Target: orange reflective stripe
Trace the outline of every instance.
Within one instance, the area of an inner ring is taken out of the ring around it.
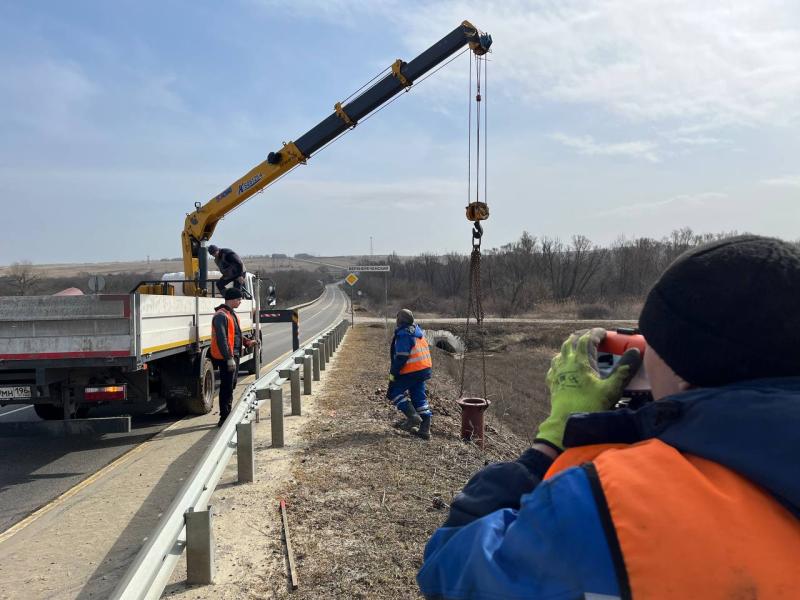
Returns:
[[[690,455],[684,455],[661,441],[653,439],[621,450],[609,450],[598,455],[594,461],[622,551],[633,598],[703,598],[707,600],[719,600],[742,597],[761,598],[796,598],[800,585],[800,571],[797,567],[797,558],[800,554],[800,521],[764,490],[732,471],[714,462]]]
[[[226,316],[227,322],[227,342],[230,352],[230,356],[234,356],[234,342],[235,334],[234,315],[225,309],[219,309],[216,314],[222,313]],[[212,324],[211,357],[222,360],[225,358],[220,350],[213,325]]]
[[[544,478],[548,479],[566,469],[592,461],[601,453],[610,449],[629,447],[625,444],[598,444],[596,445],[583,446],[572,448],[568,448],[556,458],[547,471]]]
[[[432,368],[432,363],[429,346],[426,339],[424,338],[415,338],[415,342],[408,359],[400,371],[400,375],[423,370],[428,368]]]
[[[544,477],[549,478],[568,468],[589,462],[595,466],[622,555],[633,598],[661,599],[694,598],[725,600],[732,598],[795,598],[800,587],[800,572],[796,564],[800,549],[800,521],[763,489],[718,463],[680,452],[659,440],[651,439],[632,445],[609,444],[570,448],[557,458]]]

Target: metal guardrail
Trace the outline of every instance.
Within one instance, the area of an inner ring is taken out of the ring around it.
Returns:
[[[286,309],[288,310],[298,310],[309,306],[319,301],[325,294],[327,290],[327,286],[323,284],[323,289],[320,295],[316,298],[310,301],[293,306]]]
[[[306,345],[293,353],[275,368],[248,386],[242,394],[238,403],[218,433],[189,478],[111,595],[112,599],[137,600],[160,598],[184,549],[192,553],[192,539],[201,539],[187,530],[187,522],[194,521],[193,515],[209,511],[209,501],[234,451],[252,452],[252,437],[242,440],[244,447],[239,449],[239,434],[249,430],[238,427],[252,423],[259,407],[267,397],[280,400],[280,446],[283,434],[282,385],[291,379],[280,376],[298,369],[298,365],[303,364],[305,394],[311,394],[311,382],[320,380],[320,374],[343,338],[349,325],[348,320],[342,320]],[[199,541],[199,554],[209,556],[201,556],[200,562],[208,561],[207,584],[213,577],[213,548],[203,547],[204,543]],[[248,461],[239,459],[239,481],[252,481],[253,463],[251,454]],[[250,480],[241,473],[243,462],[250,470]],[[273,443],[277,416],[273,410]],[[297,393],[299,398],[299,373],[296,373]],[[205,520],[205,527],[210,529],[210,522]],[[210,530],[204,541],[209,542]]]

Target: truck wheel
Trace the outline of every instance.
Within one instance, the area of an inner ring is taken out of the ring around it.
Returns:
[[[210,413],[213,407],[215,380],[214,369],[211,361],[204,359],[201,366],[199,375],[195,381],[189,382],[192,395],[188,397],[167,398],[167,409],[172,416],[199,415]]]

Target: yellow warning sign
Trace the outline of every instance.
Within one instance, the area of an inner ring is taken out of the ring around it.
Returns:
[[[357,282],[359,278],[358,278],[357,274],[351,273],[345,278],[345,280],[350,286],[354,286]]]

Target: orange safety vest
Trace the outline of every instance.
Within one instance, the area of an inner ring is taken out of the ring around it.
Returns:
[[[599,513],[610,515],[613,531],[607,531],[609,545],[612,555],[621,553],[631,598],[658,599],[701,598],[708,600],[797,598],[800,593],[800,521],[764,489],[720,464],[679,451],[656,438],[632,445],[602,444],[568,449],[554,461],[544,478],[549,478],[562,470],[588,462],[594,464],[604,498],[597,498]],[[626,582],[620,581],[620,589],[624,590]]]
[[[432,368],[432,363],[430,349],[426,339],[424,337],[420,338],[415,338],[415,343],[404,366],[400,370],[400,375],[411,373],[425,369]]]
[[[229,353],[232,358],[234,355],[235,324],[233,319],[238,319],[232,311],[229,311],[221,307],[216,313],[217,314],[223,313],[226,317],[227,321],[227,344],[229,348]],[[212,358],[223,360],[226,359],[220,350],[215,331],[212,325],[211,354]]]

